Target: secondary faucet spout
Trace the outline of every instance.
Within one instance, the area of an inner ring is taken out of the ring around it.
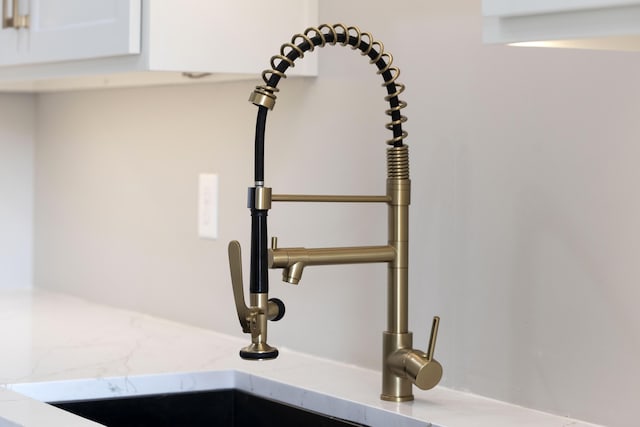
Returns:
[[[355,247],[329,248],[316,248],[312,249],[302,248],[276,248],[272,242],[272,247],[269,252],[268,261],[269,268],[283,268],[283,281],[293,284],[298,284],[301,278],[303,270],[306,266],[315,265],[327,265],[344,264],[390,262],[395,258],[395,250],[391,245],[381,246]]]
[[[284,314],[284,304],[276,299],[268,299],[268,268],[279,268],[283,270],[283,281],[298,285],[305,267],[319,265],[385,262],[388,266],[388,291],[387,330],[383,332],[382,359],[382,399],[393,401],[413,400],[412,384],[427,390],[438,384],[442,375],[442,365],[433,357],[440,318],[435,316],[427,351],[413,349],[412,334],[408,328],[408,271],[410,182],[408,146],[403,142],[408,133],[401,128],[407,119],[400,112],[407,105],[397,97],[406,89],[397,79],[401,71],[392,65],[392,56],[384,51],[384,46],[369,34],[342,24],[328,25],[324,24],[293,36],[292,40],[281,47],[280,54],[271,58],[272,69],[263,72],[264,85],[256,87],[249,100],[258,107],[255,146],[255,186],[249,189],[248,205],[252,217],[250,305],[245,305],[241,273],[240,247],[236,241],[229,243],[229,253],[232,281],[238,315],[244,333],[251,333],[251,344],[240,351],[241,357],[249,359],[267,359],[276,357],[279,351],[267,344],[267,320],[280,320]],[[378,68],[377,74],[382,75],[387,93],[385,99],[391,107],[385,111],[392,119],[386,126],[394,135],[387,143],[387,177],[386,194],[381,196],[307,195],[272,194],[271,189],[264,186],[264,136],[267,112],[275,106],[278,80],[286,77],[285,71],[294,65],[294,61],[315,48],[334,44],[348,45],[370,59],[370,63]],[[314,202],[385,203],[388,207],[388,241],[386,245],[374,246],[324,248],[277,248],[277,239],[273,238],[271,250],[267,248],[267,215],[273,202]]]

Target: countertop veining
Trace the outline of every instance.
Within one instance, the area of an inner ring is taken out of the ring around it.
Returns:
[[[417,390],[415,402],[397,404],[378,400],[380,372],[315,357],[280,347],[279,359],[266,362],[245,361],[238,357],[238,349],[246,344],[245,340],[143,314],[104,306],[73,297],[41,290],[0,291],[0,330],[2,346],[0,369],[0,383],[6,387],[0,390],[0,426],[91,426],[96,424],[71,415],[26,396],[44,400],[114,396],[162,391],[237,387],[315,410],[326,410],[355,421],[388,427],[390,422],[403,427],[424,425],[445,426],[488,426],[585,427],[593,425],[528,409],[439,386],[428,392]]]

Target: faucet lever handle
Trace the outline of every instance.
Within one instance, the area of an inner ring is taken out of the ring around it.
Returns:
[[[241,247],[239,242],[233,239],[228,246],[228,252],[231,278],[233,291],[237,313],[243,332],[248,333],[252,332],[249,320],[250,310],[245,303],[243,285],[242,270]]]
[[[433,360],[434,356],[435,348],[440,320],[439,316],[434,316],[428,346],[426,356],[427,354],[427,360],[429,361]]]

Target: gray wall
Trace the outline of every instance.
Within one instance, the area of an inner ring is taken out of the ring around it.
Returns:
[[[33,264],[32,260],[33,230],[33,167],[35,107],[35,97],[28,95],[13,95],[1,94],[0,99],[0,288],[27,288],[32,286],[32,278]]]
[[[411,325],[417,344],[426,345],[431,316],[439,314],[442,320],[437,356],[445,365],[444,385],[552,412],[610,425],[635,425],[640,351],[640,261],[640,203],[638,159],[640,148],[640,58],[633,53],[525,49],[481,45],[480,1],[430,2],[398,0],[388,9],[377,2],[322,0],[321,21],[354,23],[373,33],[395,57],[405,83],[413,185],[411,237]],[[38,96],[36,164],[35,285],[239,335],[228,276],[226,244],[236,238],[248,249],[249,220],[244,193],[252,181],[252,145],[255,110],[246,100],[255,82],[200,86],[66,93]],[[319,79],[283,81],[277,107],[270,115],[267,131],[267,182],[278,192],[383,194],[385,188],[385,107],[380,81],[367,61],[347,48],[322,49]],[[385,324],[385,266],[343,266],[307,269],[299,287],[279,283],[280,272],[272,272],[272,293],[287,302],[287,318],[269,329],[272,344],[375,369],[379,368],[380,336]],[[270,229],[283,246],[324,246],[385,243],[385,207],[292,206],[277,203],[270,214]],[[199,240],[196,235],[197,174],[206,171],[220,174],[220,238],[216,241]]]

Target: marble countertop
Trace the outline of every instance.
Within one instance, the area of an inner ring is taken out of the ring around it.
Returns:
[[[69,400],[191,390],[237,388],[313,410],[374,426],[416,427],[420,426],[475,427],[491,426],[584,427],[593,425],[516,406],[439,386],[427,392],[416,391],[416,400],[408,403],[383,402],[377,398],[381,373],[303,354],[282,347],[277,360],[262,362],[240,360],[237,350],[246,344],[246,340],[142,314],[100,305],[70,296],[39,290],[0,291],[0,355],[0,426],[69,427],[98,425],[47,405],[41,401]]]

